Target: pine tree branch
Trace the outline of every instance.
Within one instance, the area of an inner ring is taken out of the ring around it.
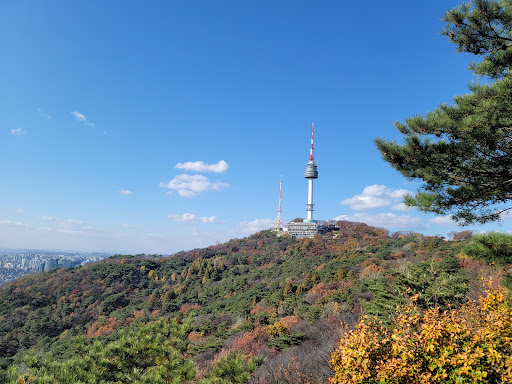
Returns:
[[[505,37],[500,35],[496,34],[496,36],[491,36],[487,34],[482,31],[477,29],[470,25],[466,23],[463,22],[459,24],[462,25],[466,27],[472,31],[476,32],[470,36],[477,38],[484,38],[488,40],[493,40],[498,39],[512,42],[512,38]],[[494,30],[492,31],[496,33]]]

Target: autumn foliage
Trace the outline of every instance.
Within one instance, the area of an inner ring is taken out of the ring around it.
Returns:
[[[346,332],[339,341],[339,346],[331,355],[331,363],[335,370],[335,375],[330,379],[330,383],[470,383],[512,383],[512,307],[506,303],[503,288],[491,288],[490,282],[486,292],[479,302],[470,301],[459,308],[441,312],[436,308],[420,311],[414,303],[415,296],[410,304],[401,308],[392,329],[387,328],[380,322],[364,317],[354,330]]]

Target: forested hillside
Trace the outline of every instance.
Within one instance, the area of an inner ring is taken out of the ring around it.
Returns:
[[[148,383],[175,382],[277,382],[324,382],[335,374],[328,360],[343,330],[340,320],[352,327],[362,314],[375,316],[386,325],[392,323],[397,305],[406,304],[411,296],[417,295],[416,305],[424,309],[435,306],[440,308],[457,307],[469,299],[475,299],[484,291],[480,277],[494,275],[498,267],[467,258],[463,250],[472,240],[448,240],[411,233],[396,233],[391,236],[386,230],[359,223],[339,222],[340,230],[321,238],[297,240],[286,236],[278,237],[268,231],[207,248],[178,253],[170,257],[118,255],[92,265],[24,277],[0,289],[0,351],[3,382],[49,383],[140,382]]]

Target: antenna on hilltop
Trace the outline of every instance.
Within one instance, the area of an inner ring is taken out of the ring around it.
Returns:
[[[284,224],[282,220],[282,211],[281,207],[282,197],[282,176],[281,174],[280,181],[280,186],[279,199],[279,203],[278,207],[277,216],[273,226],[278,232],[282,230],[281,227],[283,226],[284,228]]]

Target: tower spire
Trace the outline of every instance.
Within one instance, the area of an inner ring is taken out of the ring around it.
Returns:
[[[314,127],[314,119],[312,123],[312,128],[311,141],[310,156],[309,161],[312,162],[314,162],[314,149],[313,145]]]

